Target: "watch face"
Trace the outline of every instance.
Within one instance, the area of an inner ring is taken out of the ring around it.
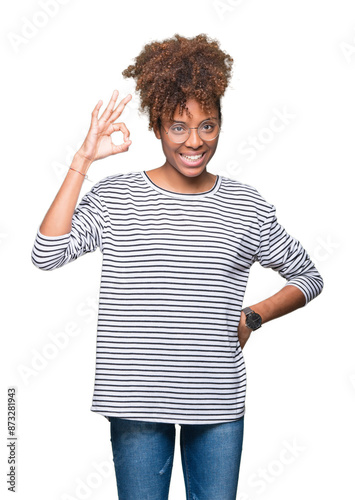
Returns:
[[[253,312],[249,314],[248,313],[246,320],[246,325],[253,330],[255,330],[261,327],[262,321],[262,319],[260,315],[254,312]]]

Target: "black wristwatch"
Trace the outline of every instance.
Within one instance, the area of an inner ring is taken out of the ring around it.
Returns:
[[[243,311],[246,316],[246,324],[250,329],[254,331],[258,329],[262,326],[262,319],[260,315],[254,311],[249,307],[247,307],[241,310]]]

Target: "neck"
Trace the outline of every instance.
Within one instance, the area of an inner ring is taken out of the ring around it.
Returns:
[[[167,162],[164,165],[156,169],[149,171],[149,175],[153,182],[162,188],[181,193],[197,193],[210,190],[214,186],[216,179],[216,175],[209,173],[205,169],[200,172],[197,168],[195,172],[191,169],[191,175],[186,175],[176,169]]]

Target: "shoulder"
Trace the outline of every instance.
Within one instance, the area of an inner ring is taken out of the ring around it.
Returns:
[[[242,204],[250,206],[250,208],[261,214],[265,214],[275,209],[274,205],[267,201],[255,187],[237,180],[222,176],[221,177],[221,194],[230,198],[230,199]]]
[[[121,194],[125,192],[134,190],[142,188],[142,190],[145,186],[144,179],[141,172],[139,171],[137,172],[119,173],[105,177],[99,181],[92,187],[91,192],[95,193],[104,198],[105,197],[117,193]]]

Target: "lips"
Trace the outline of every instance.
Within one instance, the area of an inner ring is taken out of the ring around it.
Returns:
[[[198,166],[202,164],[204,160],[205,152],[197,154],[185,154],[179,153],[179,155],[182,161],[185,165],[192,166]]]

